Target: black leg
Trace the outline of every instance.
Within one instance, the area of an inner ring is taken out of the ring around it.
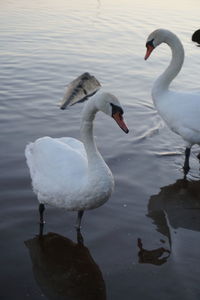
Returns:
[[[82,235],[80,229],[77,228],[77,243],[80,245],[84,246],[84,240]]]
[[[184,174],[187,175],[187,173],[188,173],[190,168],[189,165],[189,159],[191,150],[192,149],[187,147],[185,151],[185,160],[183,170],[184,170]]]
[[[85,210],[82,210],[78,211],[77,221],[76,222],[76,226],[75,226],[77,230],[80,230],[81,226],[81,222],[84,211]]]
[[[39,206],[40,221],[40,231],[39,235],[42,236],[43,234],[43,232],[44,222],[45,224],[43,216],[45,208],[44,204],[40,203]]]

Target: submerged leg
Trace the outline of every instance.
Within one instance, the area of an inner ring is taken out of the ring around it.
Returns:
[[[187,176],[187,172],[188,173],[190,168],[189,165],[189,160],[191,149],[191,147],[186,147],[185,154],[185,160],[183,168],[185,176],[186,174]]]
[[[45,224],[43,216],[45,208],[44,204],[40,203],[39,206],[40,221],[40,231],[39,235],[42,236],[43,234],[43,232],[44,222]]]
[[[80,245],[84,245],[84,240],[82,235],[80,229],[77,229],[77,243]]]
[[[78,211],[78,212],[76,224],[75,226],[77,230],[80,230],[81,226],[81,222],[84,211],[85,210],[82,210]]]

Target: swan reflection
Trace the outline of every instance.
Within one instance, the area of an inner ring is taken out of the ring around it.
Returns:
[[[170,255],[170,251],[169,250],[162,247],[151,250],[144,249],[143,246],[142,241],[139,237],[137,243],[137,244],[140,251],[138,252],[139,262],[140,263],[147,263],[157,265],[161,265],[167,262],[167,258],[168,259]]]
[[[41,236],[37,236],[29,240],[25,241],[25,244],[29,250],[29,253],[31,258],[34,277],[41,290],[48,299],[52,299],[59,300],[63,299],[70,300],[94,300],[92,299],[102,300],[106,300],[106,289],[102,274],[98,266],[93,259],[87,247],[83,246],[83,240],[80,232],[77,232],[78,243],[75,243],[69,239],[56,233],[51,233]]]
[[[164,235],[168,238],[171,247],[171,233],[170,229],[176,229],[181,228],[196,231],[200,231],[200,181],[189,181],[185,179],[178,179],[175,183],[165,187],[162,187],[159,194],[151,196],[148,206],[148,216],[152,218],[154,222],[157,227],[158,232]]]

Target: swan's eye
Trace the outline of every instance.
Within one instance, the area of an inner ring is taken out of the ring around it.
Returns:
[[[110,103],[110,104],[112,108],[112,116],[118,112],[122,119],[123,112],[124,113],[122,108],[121,107],[116,105],[112,103]]]
[[[146,47],[148,48],[149,46],[155,48],[154,44],[153,43],[154,39],[151,40],[146,43]]]

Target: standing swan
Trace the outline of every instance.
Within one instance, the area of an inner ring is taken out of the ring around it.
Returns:
[[[156,108],[158,112],[172,131],[180,135],[186,141],[185,160],[183,168],[186,176],[190,168],[189,165],[189,159],[191,147],[195,144],[200,144],[200,95],[195,93],[177,92],[169,90],[169,85],[179,72],[184,62],[184,50],[182,44],[176,35],[169,31],[164,29],[157,29],[149,35],[146,44],[147,52],[146,50],[145,60],[149,57],[151,53],[156,47],[162,43],[166,43],[171,48],[172,54],[172,58],[168,67],[158,78],[155,82],[152,89],[152,97]]]
[[[43,219],[44,205],[48,204],[71,211],[78,211],[78,215],[76,227],[80,230],[81,220],[84,210],[96,208],[108,200],[113,190],[114,182],[112,174],[96,147],[93,135],[93,122],[97,112],[101,111],[113,118],[124,132],[128,134],[128,129],[123,120],[123,110],[117,98],[113,95],[109,93],[100,93],[89,99],[85,105],[83,110],[80,133],[82,142],[76,139],[69,137],[56,138],[46,137],[39,138],[33,143],[28,144],[25,150],[25,154],[30,172],[34,192],[36,193],[39,201],[40,223],[40,229],[41,235],[43,228]],[[77,85],[72,89],[70,86],[70,97],[65,96],[61,108],[63,109],[68,105],[73,104],[81,100],[76,96],[82,92],[84,96],[88,93],[84,85],[84,79],[89,80],[90,73],[85,73],[74,81]]]

